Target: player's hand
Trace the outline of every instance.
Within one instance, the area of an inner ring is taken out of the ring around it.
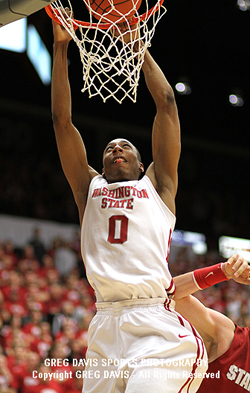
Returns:
[[[53,32],[54,38],[54,42],[59,43],[68,43],[72,38],[72,37],[65,28],[53,20],[52,19]],[[66,20],[69,15],[70,15],[70,11],[68,7],[66,9],[65,7],[66,15],[63,11]]]
[[[128,21],[122,22],[117,24],[117,28],[113,28],[112,30],[112,34],[116,37],[118,37],[120,41],[126,44],[132,43],[133,47],[133,51],[138,52],[139,48],[140,45],[144,45],[140,39],[140,30],[139,23],[131,25],[128,23],[132,20],[132,16]]]
[[[245,259],[237,254],[235,254],[229,258],[228,261],[223,263],[222,265],[222,269],[227,278],[233,279],[235,281],[242,284],[249,285],[250,285],[250,267]]]

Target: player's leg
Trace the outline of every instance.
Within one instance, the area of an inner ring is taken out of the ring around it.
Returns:
[[[175,393],[180,391],[184,392],[195,393],[198,389],[201,383],[203,374],[207,369],[207,356],[202,339],[191,325],[173,310],[166,310],[162,304],[140,308],[123,315],[123,325],[120,325],[120,329],[122,340],[127,346],[126,358],[136,359],[135,365],[128,365],[129,373],[129,377],[126,382],[126,393],[139,393],[137,392],[149,393],[153,392],[160,393]]]
[[[91,321],[88,332],[88,348],[86,356],[86,366],[83,372],[83,393],[123,393],[125,390],[125,383],[123,380],[123,372],[119,373],[120,360],[119,347],[117,338],[118,324],[118,318],[115,317],[113,311],[97,311],[97,313]]]

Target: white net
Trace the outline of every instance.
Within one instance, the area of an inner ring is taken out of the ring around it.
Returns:
[[[106,0],[110,5],[110,9],[102,14],[95,10],[93,11],[90,6],[90,0],[83,0],[88,10],[89,22],[82,22],[67,16],[65,9],[60,1],[56,1],[50,5],[56,15],[56,20],[65,27],[72,37],[79,49],[81,61],[83,65],[83,85],[82,92],[88,91],[89,98],[99,95],[105,103],[112,96],[119,104],[127,97],[136,102],[140,73],[144,58],[145,52],[150,45],[155,31],[155,26],[166,11],[159,1],[149,10],[148,0],[144,0],[145,10],[141,17],[137,11],[138,5],[138,0],[129,0],[131,7],[125,15],[114,5],[113,0]],[[72,15],[74,11],[70,0],[66,1]],[[111,15],[115,15],[114,19]],[[96,19],[95,23],[93,17]]]

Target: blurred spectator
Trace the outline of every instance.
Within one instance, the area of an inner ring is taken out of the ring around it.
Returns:
[[[16,341],[12,346],[11,348],[6,348],[8,363],[9,368],[14,379],[14,386],[15,386],[18,391],[21,385],[22,377],[24,375],[27,365],[27,361],[28,351],[27,347],[24,342],[25,341]]]
[[[50,318],[52,318],[61,311],[61,305],[62,303],[65,299],[65,288],[63,285],[56,281],[51,283],[49,289],[50,295],[50,299],[48,302],[48,312],[50,316]]]
[[[34,377],[33,372],[35,369],[36,371],[41,360],[39,355],[35,352],[29,351],[27,355],[27,364],[25,368],[24,367],[24,371],[19,374],[19,384],[18,388],[20,392],[21,393],[32,393],[34,392],[34,388],[39,384],[39,380],[38,379]]]
[[[39,262],[36,257],[34,251],[34,249],[32,245],[29,244],[25,246],[23,256],[19,262],[18,265],[19,270],[24,274],[25,272],[29,270],[34,271],[34,272],[39,270],[40,266]]]
[[[33,307],[30,311],[29,315],[26,319],[25,317],[22,330],[25,334],[26,338],[30,344],[41,337],[41,330],[40,325],[43,320],[44,322],[44,317],[42,312],[41,311],[34,308]]]
[[[52,373],[52,368],[49,366],[47,366],[43,363],[41,363],[36,371],[37,371],[37,375],[39,375],[38,384],[33,388],[32,393],[46,393],[44,392],[51,393],[64,393],[64,391],[63,387],[58,380],[54,378],[51,381],[48,377],[48,373]],[[29,393],[28,390],[27,393]]]
[[[54,254],[55,264],[56,269],[58,270],[61,276],[65,277],[78,267],[78,261],[77,257],[75,253],[71,248],[71,246],[70,242],[65,242],[60,239],[60,242],[57,247]]]
[[[26,307],[25,303],[23,299],[20,299],[20,295],[18,289],[19,288],[11,288],[11,290],[8,295],[8,299],[5,302],[3,307],[4,307],[7,312],[9,312],[10,315],[19,315],[22,317],[24,317],[28,315],[28,311]]]
[[[53,346],[50,353],[50,357],[56,364],[51,365],[52,372],[59,373],[61,373],[62,377],[58,380],[57,378],[57,381],[63,386],[66,381],[71,382],[73,369],[69,362],[68,358],[69,354],[69,347],[63,343],[62,342],[58,342],[53,345]]]
[[[13,376],[10,371],[8,367],[7,360],[5,356],[0,354],[0,392],[3,393],[16,393],[16,389],[14,389],[13,384],[14,380]]]
[[[26,339],[25,338],[27,337],[25,335],[21,333],[22,325],[22,319],[20,315],[19,314],[15,314],[10,317],[10,318],[1,328],[0,334],[0,338],[1,342],[5,349],[6,348],[11,347],[15,334],[20,334],[20,338]]]
[[[83,284],[82,280],[79,279],[79,274],[78,276],[77,272],[73,272],[65,278],[66,290],[66,297],[68,300],[73,302],[75,306],[79,305],[80,303],[80,291],[84,284]]]
[[[6,301],[10,301],[12,299],[13,293],[16,293],[20,302],[24,302],[24,299],[26,291],[23,287],[23,275],[19,272],[15,270],[11,270],[6,277],[6,279],[2,285],[1,290],[3,294]]]
[[[51,332],[51,327],[49,323],[50,322],[42,321],[44,322],[40,322],[39,327],[40,332],[39,336],[38,336],[32,340],[30,347],[33,352],[37,352],[39,354],[41,359],[48,357],[49,351],[50,351],[53,344],[53,340]]]
[[[58,280],[59,276],[59,272],[57,270],[55,266],[53,257],[47,253],[45,253],[42,259],[42,266],[39,271],[39,276],[42,277],[48,277],[49,272],[51,271],[56,274]]]
[[[224,292],[224,294],[226,301],[226,313],[229,318],[238,323],[238,320],[240,320],[241,314],[242,299],[241,295],[242,295],[237,286],[234,287],[230,285]]]
[[[27,281],[27,277],[28,279],[30,278],[30,274],[29,273],[29,277],[25,276],[25,282],[27,290],[25,297],[26,303],[26,305],[29,310],[34,309],[42,312],[44,316],[48,312],[47,304],[48,303],[50,299],[50,295],[47,289],[48,286],[46,281],[43,281],[39,280],[37,275],[34,276],[36,280],[36,281],[32,282]],[[40,287],[43,283],[44,287],[42,288]]]
[[[70,300],[66,300],[62,302],[61,307],[61,312],[55,315],[52,322],[52,333],[54,337],[57,337],[58,335],[62,330],[64,326],[67,322],[72,321],[73,325],[77,325],[77,320],[74,315],[75,309],[73,302],[69,301]]]
[[[72,380],[70,381],[66,381],[65,384],[64,389],[65,387],[65,393],[82,393],[82,389],[83,381],[82,370],[83,372],[84,368],[85,367],[77,366],[73,368]]]
[[[86,340],[85,340],[80,337],[78,338],[76,338],[71,341],[71,345],[70,347],[71,351],[68,357],[70,362],[70,363],[77,362],[78,365],[85,357],[87,346]]]
[[[17,262],[17,258],[13,250],[12,246],[13,246],[11,242],[7,242],[3,245],[4,244],[0,244],[0,274],[2,270],[3,271],[10,271],[16,266]]]
[[[61,278],[59,273],[56,269],[54,270],[55,269],[51,269],[47,271],[47,278],[49,286],[53,285],[55,282],[55,284],[61,281]]]
[[[33,231],[33,237],[29,240],[29,244],[33,246],[34,252],[35,257],[36,257],[40,264],[42,264],[43,256],[45,255],[46,251],[45,246],[40,237],[40,229],[36,227]]]
[[[11,259],[12,263],[12,267],[16,266],[18,259],[15,251],[15,247],[12,241],[10,240],[9,240],[5,242],[4,245],[5,254],[9,256]]]
[[[55,335],[55,342],[58,343],[63,344],[66,352],[67,352],[67,357],[70,356],[71,351],[72,347],[72,344],[76,338],[77,337],[78,327],[77,325],[73,320],[69,319],[70,320],[65,321],[60,332]]]

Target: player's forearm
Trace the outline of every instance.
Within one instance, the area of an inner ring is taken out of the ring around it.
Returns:
[[[218,283],[229,279],[231,276],[226,275],[223,268],[224,263],[218,263],[218,264],[195,270],[191,272],[175,277],[174,281],[176,289],[175,295],[175,299],[181,299],[196,292],[197,290],[206,288],[214,285]]]
[[[164,74],[158,65],[152,57],[148,51],[146,51],[144,61],[142,68],[145,78],[148,89],[152,96],[155,102],[157,109],[161,108],[162,106],[166,107],[166,103],[171,105],[175,104],[175,100],[174,93],[172,88],[168,82]]]
[[[181,299],[199,290],[193,279],[193,273],[191,272],[187,272],[189,273],[183,274],[181,275],[173,278],[174,280],[176,291],[175,289],[174,299],[176,300]]]
[[[68,74],[67,55],[68,43],[54,43],[53,52],[54,50],[54,58],[52,74],[52,85],[51,89],[52,99],[52,112],[53,122],[61,123],[65,123],[71,120],[71,93],[70,86],[68,78]]]

